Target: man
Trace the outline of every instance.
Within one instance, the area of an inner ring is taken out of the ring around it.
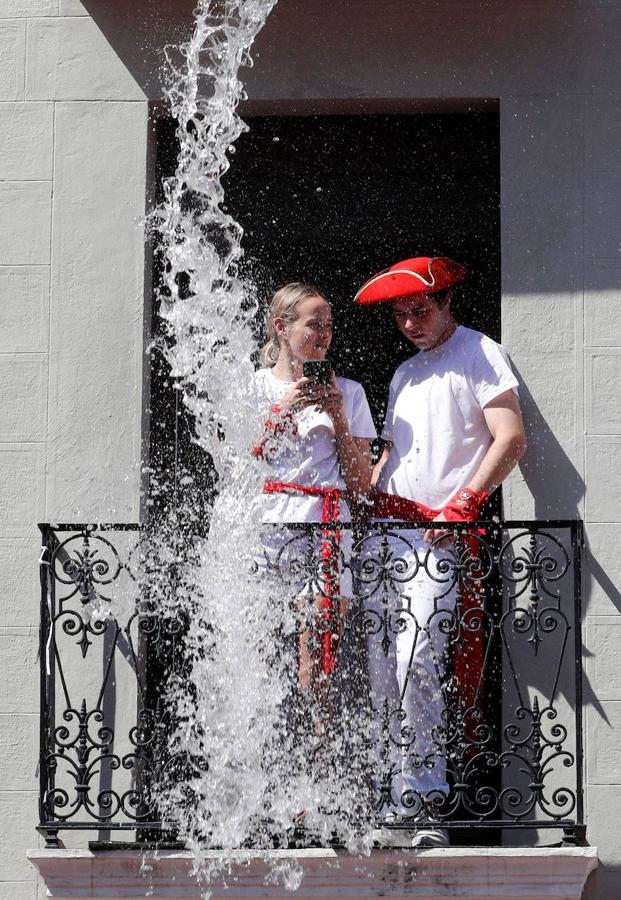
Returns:
[[[371,630],[368,647],[372,706],[402,754],[398,778],[388,764],[390,787],[383,786],[385,822],[399,823],[410,814],[428,820],[448,792],[443,738],[446,716],[441,685],[450,627],[455,627],[455,588],[442,565],[447,532],[441,524],[448,521],[476,521],[487,497],[503,482],[525,451],[526,445],[515,377],[503,348],[481,333],[458,325],[452,311],[453,287],[467,276],[463,266],[447,258],[419,257],[401,261],[368,281],[355,296],[358,305],[391,302],[396,328],[419,352],[399,366],[391,382],[383,438],[386,444],[374,476],[384,501],[378,505],[379,515],[403,520],[404,499],[415,502],[410,519],[431,519],[428,529],[400,532],[391,538],[391,559],[407,563],[409,575],[395,567],[389,578],[394,598],[370,600],[369,613],[385,621],[383,642]],[[449,842],[445,831],[438,828],[418,828],[411,839],[412,846],[443,846]]]

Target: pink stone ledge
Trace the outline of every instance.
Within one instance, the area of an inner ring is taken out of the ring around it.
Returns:
[[[541,900],[548,898],[559,900],[579,900],[587,878],[597,865],[597,849],[592,847],[565,847],[560,848],[452,848],[420,851],[396,850],[375,850],[367,857],[326,849],[267,851],[234,851],[225,855],[214,850],[205,854],[206,861],[226,859],[226,874],[212,882],[209,889],[214,900],[262,897],[287,897],[291,900],[323,900],[342,897],[357,898],[373,897],[412,898],[419,900],[453,900],[460,897],[476,900]],[[45,849],[28,851],[28,858],[38,870],[47,888],[47,896],[59,900],[86,900],[92,898],[202,898],[206,890],[198,885],[193,872],[194,858],[186,851],[105,851]],[[274,865],[298,864],[304,868],[304,877],[297,892],[288,891],[281,882],[265,883]]]

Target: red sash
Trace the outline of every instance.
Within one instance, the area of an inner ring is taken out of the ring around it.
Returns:
[[[323,673],[327,676],[333,672],[340,638],[340,624],[336,598],[340,595],[338,567],[338,554],[340,543],[340,529],[322,529],[322,538],[320,550],[323,587],[321,598],[322,619],[325,624],[321,640],[321,661]],[[298,493],[311,496],[323,497],[322,515],[321,520],[322,524],[332,524],[340,522],[340,502],[342,494],[341,489],[271,481],[267,481],[263,489],[265,493]]]
[[[460,642],[461,646],[460,652],[454,654],[454,670],[461,699],[466,710],[474,706],[483,667],[484,655],[484,640],[481,632],[464,629]],[[431,521],[437,517],[442,510],[435,510],[417,502],[398,496],[376,491],[372,499],[370,514],[378,518],[391,518],[401,521]],[[481,609],[481,598],[479,593],[462,585],[461,602],[461,619],[467,622],[468,610]],[[465,538],[473,558],[477,557],[478,549],[476,540],[470,535]]]

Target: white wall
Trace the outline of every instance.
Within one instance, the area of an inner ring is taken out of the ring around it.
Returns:
[[[26,848],[37,844],[38,660],[37,521],[134,521],[138,519],[144,289],[143,237],[139,219],[144,213],[147,130],[147,106],[144,95],[77,0],[3,0],[0,6],[0,576],[3,597],[0,626],[0,900],[23,900],[37,896],[36,874],[25,858]]]
[[[621,102],[621,7],[613,0],[429,0],[338,0],[280,0],[256,45],[255,68],[247,72],[248,91],[256,110],[382,109],[382,105],[449,98],[499,98],[501,119],[503,339],[523,380],[531,450],[506,492],[508,512],[514,516],[585,516],[590,547],[585,594],[588,686],[586,690],[588,837],[599,846],[605,867],[592,885],[590,897],[616,899],[621,891],[621,853],[616,836],[621,810],[621,764],[617,725],[621,725],[621,679],[617,648],[621,625],[621,568],[615,546],[621,511],[621,420],[616,386],[621,372]],[[32,878],[20,849],[32,844],[36,726],[36,690],[21,688],[24,656],[34,664],[34,630],[38,620],[35,523],[39,518],[137,518],[143,271],[142,237],[135,221],[144,209],[148,99],[159,99],[158,74],[162,44],[188,33],[193,0],[85,0],[89,16],[77,0],[5,0],[0,11],[0,234],[0,377],[8,387],[0,398],[0,577],[5,596],[0,639],[12,652],[0,655],[12,686],[0,711],[0,803],[8,805],[14,860],[0,877],[0,900],[32,896]],[[27,754],[10,750],[19,737]]]

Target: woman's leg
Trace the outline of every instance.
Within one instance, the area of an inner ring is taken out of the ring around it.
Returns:
[[[402,777],[402,756],[410,747],[412,740],[405,721],[400,687],[397,675],[397,651],[399,631],[403,626],[401,593],[403,581],[413,577],[418,564],[410,539],[412,532],[398,536],[373,535],[365,539],[360,558],[360,586],[354,623],[366,635],[367,667],[369,681],[370,731],[372,778],[378,812],[381,817],[405,813],[400,802],[404,787]]]

